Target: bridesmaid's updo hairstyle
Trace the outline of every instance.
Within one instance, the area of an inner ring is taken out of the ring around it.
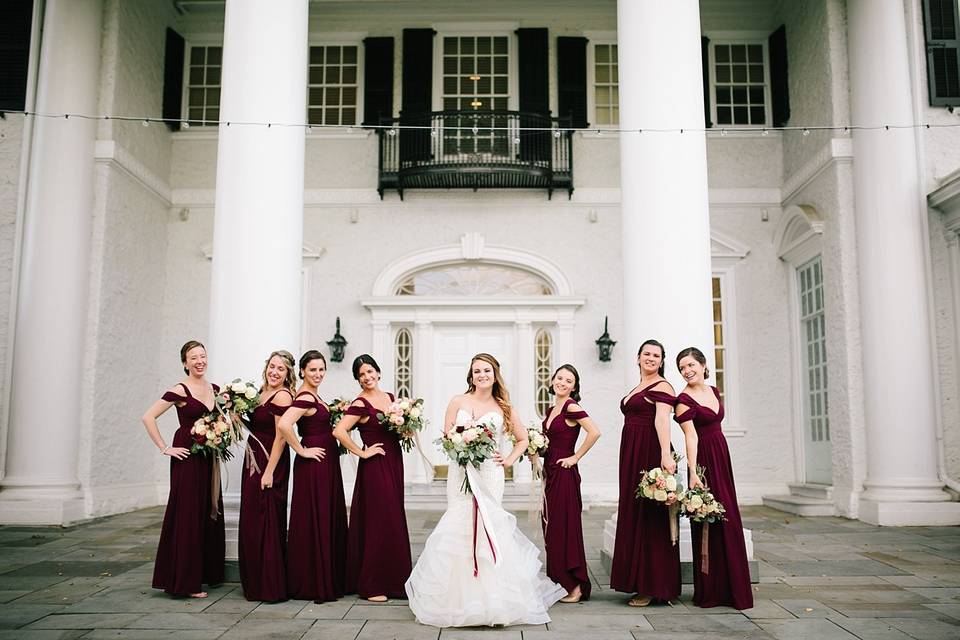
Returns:
[[[200,342],[196,340],[189,340],[181,347],[180,352],[181,363],[184,365],[183,368],[185,374],[189,374],[189,370],[186,366],[186,356],[189,351],[197,347],[202,347],[205,351],[205,346]]]
[[[365,364],[372,366],[376,370],[379,375],[381,369],[373,357],[368,354],[362,354],[355,358],[352,364],[352,373],[355,380],[359,381],[360,371],[361,367]]]
[[[285,350],[278,350],[272,352],[266,360],[262,376],[264,384],[261,388],[261,392],[266,389],[267,381],[267,371],[271,360],[275,357],[279,357],[283,362],[286,367],[286,375],[283,383],[283,387],[292,393],[295,389],[297,376],[295,370],[296,363],[293,355],[289,352]]]
[[[687,356],[692,357],[704,367],[704,379],[708,379],[710,374],[705,356],[701,350],[695,347],[689,347],[680,351],[677,356],[676,361],[677,366],[679,370],[680,361]]]
[[[551,383],[548,389],[548,393],[551,395],[555,395],[552,383],[561,370],[568,370],[573,376],[575,381],[573,390],[571,391],[570,396],[575,402],[580,402],[581,398],[580,393],[580,377],[576,368],[571,364],[563,364],[555,371],[551,377]]]
[[[299,360],[299,373],[301,380],[304,379],[304,371],[311,361],[319,359],[323,361],[326,366],[326,360],[324,355],[319,350],[311,349],[304,353]]]
[[[654,339],[648,339],[642,343],[638,351],[638,357],[642,354],[644,347],[648,345],[652,345],[658,347],[661,351],[661,364],[658,370],[658,374],[662,377],[664,377],[665,367],[665,358],[666,356],[665,349],[661,343]]]

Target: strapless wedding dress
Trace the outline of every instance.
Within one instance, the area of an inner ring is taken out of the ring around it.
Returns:
[[[515,517],[503,509],[504,468],[489,459],[478,469],[468,465],[466,469],[473,493],[468,495],[461,491],[465,469],[450,463],[446,489],[447,510],[425,543],[425,547],[405,586],[411,609],[419,622],[439,627],[484,626],[546,623],[551,620],[546,610],[566,594],[565,589],[540,574],[539,549],[519,531]],[[491,412],[480,417],[492,419],[499,442],[503,435],[503,416],[498,412]],[[456,424],[463,425],[472,417],[463,410],[457,413]]]

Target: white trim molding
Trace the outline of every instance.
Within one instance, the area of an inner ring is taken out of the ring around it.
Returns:
[[[795,196],[799,191],[807,186],[826,170],[835,164],[851,164],[853,160],[853,147],[852,138],[845,137],[831,139],[825,144],[802,166],[785,180],[781,191],[785,203]]]
[[[825,224],[821,215],[811,205],[791,205],[785,210],[774,236],[774,243],[780,258],[795,267],[803,264],[822,252],[822,238]]]
[[[170,206],[173,192],[167,182],[157,174],[152,171],[124,147],[113,140],[96,140],[94,146],[94,159],[96,163],[115,167],[128,175],[163,201],[166,205]]]

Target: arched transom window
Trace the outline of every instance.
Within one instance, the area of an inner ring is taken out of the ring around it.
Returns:
[[[459,263],[429,267],[405,277],[396,288],[395,295],[406,296],[529,296],[550,295],[554,293],[548,282],[540,276],[520,268],[495,264],[473,263]]]

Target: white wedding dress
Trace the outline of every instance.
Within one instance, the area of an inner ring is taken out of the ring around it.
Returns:
[[[446,488],[447,509],[430,536],[405,586],[410,608],[420,623],[441,627],[484,626],[524,624],[544,624],[551,620],[546,610],[566,594],[566,590],[540,574],[539,549],[519,531],[515,517],[503,509],[504,477],[503,467],[488,459],[479,469],[467,465],[473,495],[461,492],[465,468],[455,464],[450,464]],[[503,435],[503,416],[498,412],[490,412],[480,418],[492,417],[499,443]],[[461,425],[471,418],[462,408],[457,414],[456,424]]]

